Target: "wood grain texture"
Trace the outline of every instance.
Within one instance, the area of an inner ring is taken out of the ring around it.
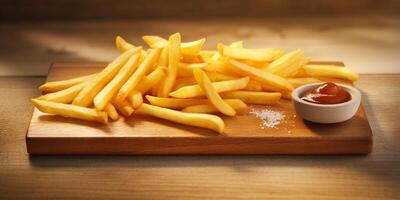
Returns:
[[[49,115],[41,112],[35,108],[26,138],[28,153],[33,154],[314,154],[367,153],[371,152],[372,136],[370,127],[362,106],[354,118],[348,121],[336,124],[324,125],[306,122],[296,115],[291,101],[281,100],[278,104],[267,108],[281,112],[286,116],[276,128],[261,127],[262,121],[249,113],[233,117],[221,116],[225,123],[225,129],[224,134],[220,135],[210,130],[183,125],[148,116],[137,115],[104,125],[95,123]],[[48,80],[59,80],[94,73],[102,69],[105,65],[86,64],[82,65],[62,64],[54,64],[49,72]],[[251,106],[251,109],[260,110],[265,109],[265,106]],[[330,64],[342,64],[337,62],[326,62]]]
[[[374,134],[373,151],[366,156],[352,155],[309,156],[299,155],[285,156],[281,155],[201,156],[30,156],[26,153],[25,136],[31,117],[32,105],[28,99],[39,95],[37,87],[46,80],[42,77],[0,77],[0,93],[8,98],[0,98],[0,199],[96,199],[100,200],[121,199],[319,199],[353,199],[357,200],[374,199],[398,199],[400,192],[398,188],[400,184],[400,126],[398,122],[400,118],[400,75],[362,75],[356,85],[364,93],[363,103]]]

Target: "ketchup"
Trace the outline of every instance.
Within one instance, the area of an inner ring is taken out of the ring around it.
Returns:
[[[343,103],[348,101],[351,100],[351,95],[346,91],[341,88],[334,83],[330,82],[327,82],[318,87],[310,89],[301,94],[300,97],[303,100],[311,103],[322,104],[334,104]]]

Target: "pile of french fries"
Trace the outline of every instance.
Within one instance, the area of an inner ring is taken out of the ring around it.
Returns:
[[[331,65],[317,65],[309,64],[309,59],[304,57],[301,49],[286,53],[276,48],[252,49],[245,48],[242,41],[236,41],[229,45],[217,44],[217,50],[202,50],[205,38],[190,42],[181,42],[181,36],[178,32],[169,36],[168,40],[158,36],[144,36],[143,39],[150,48],[146,49],[129,43],[120,36],[116,37],[116,48],[122,53],[98,73],[61,81],[47,82],[38,88],[45,94],[31,101],[41,112],[107,124],[109,119],[116,120],[121,116],[134,118],[136,114],[145,114],[183,124],[210,129],[220,133],[224,131],[224,122],[217,114],[232,116],[246,112],[249,104],[272,105],[278,102],[281,98],[290,99],[290,94],[293,89],[302,85],[321,81],[315,77],[339,78],[354,81],[358,79],[358,75],[344,67]]]

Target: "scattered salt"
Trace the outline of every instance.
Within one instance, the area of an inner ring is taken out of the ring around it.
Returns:
[[[254,115],[258,118],[263,120],[262,127],[274,128],[281,123],[280,122],[285,118],[285,115],[281,112],[271,110],[267,109],[259,110],[253,109],[249,112]]]

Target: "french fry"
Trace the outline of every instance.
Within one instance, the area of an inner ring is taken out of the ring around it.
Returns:
[[[96,108],[96,109],[100,110],[104,110],[104,109],[109,103],[115,95],[129,78],[139,65],[139,56],[140,55],[136,54],[129,59],[114,78],[97,94],[93,101]]]
[[[211,84],[217,93],[236,90],[244,89],[247,85],[249,81],[249,77],[245,77],[238,79],[225,81],[215,82],[211,83]],[[197,85],[193,85],[187,86],[182,87],[177,90],[170,93],[168,95],[176,98],[191,98],[195,97],[204,96],[205,94],[200,85],[198,83]]]
[[[244,90],[251,91],[262,91],[263,89],[262,85],[258,82],[253,80],[250,80],[248,84]]]
[[[116,120],[118,120],[119,116],[119,115],[115,107],[110,103],[108,105],[107,103],[107,107],[106,105],[105,111],[110,118],[115,121]]]
[[[143,94],[147,93],[150,89],[160,82],[165,76],[166,74],[165,75],[166,68],[164,67],[158,67],[158,68],[146,76],[141,80],[137,86],[136,90],[142,93]]]
[[[167,46],[163,48],[160,55],[157,65],[158,68],[163,67],[168,67],[168,64],[169,50],[168,46]],[[165,79],[165,75],[157,84],[153,86],[152,90],[152,94],[156,96],[161,96],[161,91],[160,89],[163,82],[164,84]]]
[[[201,39],[190,42],[185,42],[180,44],[180,50],[181,54],[190,55],[195,55],[199,53],[202,47],[206,40],[205,38],[201,38]],[[143,40],[152,48],[163,48],[167,46],[168,45],[168,41],[161,37],[157,36],[142,36]]]
[[[178,123],[191,126],[200,127],[213,130],[219,133],[223,133],[225,126],[223,120],[219,117],[214,115],[198,113],[187,113],[166,108],[159,107],[143,103],[137,110],[138,113],[145,114],[160,118]]]
[[[142,93],[138,91],[133,91],[129,96],[128,94],[128,98],[131,103],[132,103],[132,107],[135,109],[137,109],[143,102],[143,100]]]
[[[294,51],[293,51],[286,54],[270,63],[267,68],[267,71],[275,74],[280,75],[282,71],[289,67],[295,67],[298,65],[293,65],[293,63],[295,63],[304,52],[303,50],[299,49]],[[297,69],[293,70],[294,71]]]
[[[234,60],[230,60],[229,62],[233,65],[230,66],[236,70],[243,75],[250,76],[255,80],[267,85],[271,85],[274,87],[279,88],[283,90],[287,90],[292,91],[293,87],[286,79],[263,70],[252,67],[238,61]]]
[[[222,113],[229,116],[233,116],[236,115],[236,111],[228,104],[224,102],[216,90],[204,71],[200,69],[197,68],[192,70],[195,78],[204,94],[205,94],[210,101],[212,105],[213,105]],[[248,81],[250,79],[247,79],[247,83]]]
[[[58,91],[59,92],[50,93],[43,95],[38,98],[40,100],[44,100],[53,102],[64,103],[71,103],[73,100],[75,98],[85,85],[86,83],[84,82],[79,84],[78,84],[66,89]]]
[[[178,90],[178,89],[183,87],[185,86],[192,85],[196,85],[197,83],[194,77],[182,77],[184,78],[180,78],[176,79],[174,89],[174,91]]]
[[[261,62],[266,62],[273,61],[275,57],[275,55],[279,52],[278,50],[273,48],[259,49],[252,49],[238,48],[234,48],[224,45],[222,45],[222,50],[221,55],[226,56],[230,58],[244,60],[249,60]]]
[[[181,57],[181,62],[188,63],[200,63],[201,61],[201,59],[199,55],[197,54],[182,54]]]
[[[137,69],[124,84],[120,89],[115,98],[117,102],[123,102],[126,98],[135,88],[156,61],[158,58],[160,51],[160,49],[152,49],[148,56],[146,58],[139,66]]]
[[[219,110],[215,108],[215,106],[209,103],[209,104],[192,105],[192,106],[185,107],[182,111],[182,112],[197,113],[203,113],[214,114],[219,113]],[[239,99],[225,99],[223,100],[233,108],[239,113],[243,113],[247,112],[249,108],[248,107],[244,102]]]
[[[74,105],[68,104],[59,103],[47,101],[44,100],[32,99],[32,101],[36,108],[37,108],[42,112],[48,113],[50,114],[59,115],[65,117],[80,119],[88,121],[92,121],[101,123],[106,124],[108,123],[108,118],[106,113],[104,112],[89,108]]]
[[[125,100],[121,102],[113,101],[112,103],[113,105],[123,116],[128,117],[134,112],[134,108],[133,107],[128,101]]]
[[[129,50],[130,49],[135,48],[135,46],[129,43],[124,39],[120,36],[117,36],[115,41],[117,49],[122,53]]]
[[[185,54],[194,55],[198,54],[201,49],[203,46],[206,40],[205,38],[201,38],[201,39],[195,41],[182,43],[181,45],[181,49],[180,49],[182,54]]]
[[[86,84],[85,86],[75,98],[73,101],[74,106],[75,105],[84,106],[88,106],[92,103],[93,99],[97,94],[118,72],[131,56],[135,54],[141,50],[141,47],[137,47],[139,48],[134,48],[127,51],[123,53],[113,61],[97,75]]]
[[[307,65],[304,65],[303,68],[308,76],[317,77],[324,77],[333,78],[346,79],[352,81],[357,81],[358,79],[358,75],[349,69],[344,67],[332,65],[318,65],[311,64]]]
[[[199,52],[199,56],[204,56],[212,58],[216,53],[218,53],[217,51],[211,50],[202,50]]]
[[[179,62],[178,64],[178,68],[177,77],[192,77],[193,75],[192,69],[195,68],[203,68],[209,64],[205,63],[185,63]]]
[[[161,92],[160,91],[161,96],[165,97],[169,95],[168,94],[173,88],[175,80],[177,75],[179,59],[180,59],[180,49],[181,37],[179,33],[174,33],[176,34],[171,35],[169,39],[169,45],[168,43],[169,49],[168,68],[167,75],[164,82],[163,83],[160,88]]]
[[[315,78],[309,77],[306,77],[302,78],[289,78],[287,79],[291,84],[294,88],[296,88],[306,84],[313,83],[321,82],[321,80]]]
[[[190,106],[195,105],[206,104],[210,103],[209,100],[205,99],[183,99],[169,98],[150,96],[151,95],[146,95],[146,99],[150,102],[150,104],[161,107],[173,109],[181,109]]]
[[[288,78],[289,77],[294,77],[294,76],[299,70],[303,70],[302,67],[307,64],[309,63],[310,59],[308,58],[299,58],[299,59],[296,63],[292,64],[296,66],[292,67],[288,67],[290,68],[284,70],[280,73],[282,77]]]
[[[229,75],[234,75],[232,76],[238,75],[231,69],[230,68],[228,64],[223,62],[219,60],[213,60],[212,58],[205,56],[201,56],[203,62],[205,62],[209,64],[203,68],[206,69],[204,70],[211,72],[216,72]]]
[[[150,35],[148,36],[143,36],[142,38],[150,47],[154,49],[159,48],[163,48],[167,46],[168,42],[168,41],[163,38],[159,36]]]
[[[218,51],[218,52],[212,55],[214,56],[210,57],[214,60],[219,60],[221,58],[221,54],[223,50],[223,46],[222,45],[224,44],[220,43],[217,45]],[[238,41],[231,43],[229,46],[233,48],[243,48],[243,41]]]
[[[96,74],[90,74],[92,75],[87,75],[79,77],[66,80],[58,81],[54,81],[48,82],[44,84],[39,87],[39,90],[46,93],[57,92],[61,90],[63,90],[73,86],[79,84],[96,76]]]
[[[275,92],[263,92],[243,91],[233,91],[229,92],[221,93],[222,98],[226,98],[239,99],[248,104],[249,104],[272,105],[278,102],[281,96],[281,93]]]

